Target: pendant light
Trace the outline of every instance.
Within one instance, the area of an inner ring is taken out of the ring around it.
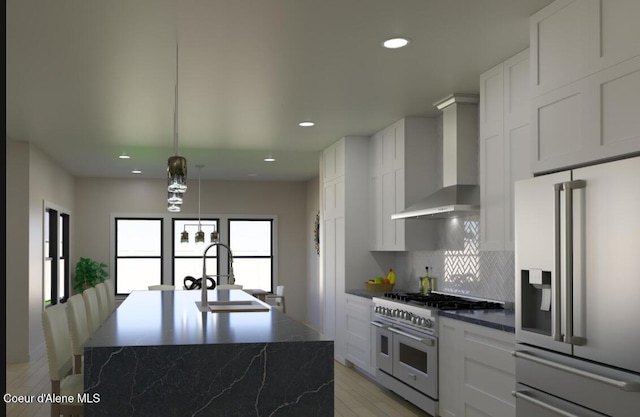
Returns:
[[[204,238],[205,234],[201,229],[201,212],[200,208],[201,204],[200,205],[201,199],[201,169],[205,166],[201,164],[196,165],[199,171],[198,188],[198,230],[195,235],[195,243],[204,243]]]
[[[176,194],[184,194],[187,189],[186,180],[187,182],[187,162],[185,158],[178,155],[178,47],[176,44],[176,72],[175,93],[174,116],[174,156],[169,157],[167,170],[168,176],[168,192]]]

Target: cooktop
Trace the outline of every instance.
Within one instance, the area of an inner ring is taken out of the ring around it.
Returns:
[[[448,294],[438,293],[432,292],[425,295],[418,292],[413,293],[401,292],[396,293],[385,293],[384,297],[391,300],[396,300],[413,305],[425,307],[433,307],[442,310],[493,309],[504,309],[504,304],[498,302],[469,298]]]

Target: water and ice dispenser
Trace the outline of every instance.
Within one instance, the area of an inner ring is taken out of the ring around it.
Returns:
[[[527,270],[521,270],[521,300],[519,300],[521,306],[521,317],[522,329],[551,336],[551,272],[540,269],[529,269]]]

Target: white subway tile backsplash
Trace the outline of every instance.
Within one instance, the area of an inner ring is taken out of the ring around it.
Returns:
[[[515,296],[514,267],[514,253],[510,251],[479,251],[479,216],[469,216],[443,221],[440,235],[439,250],[407,252],[398,255],[396,260],[403,280],[398,282],[398,287],[404,288],[410,291],[415,291],[419,290],[418,277],[424,276],[425,266],[429,266],[430,275],[436,278],[436,289],[440,291],[510,302],[514,302]],[[403,265],[407,268],[404,272]]]

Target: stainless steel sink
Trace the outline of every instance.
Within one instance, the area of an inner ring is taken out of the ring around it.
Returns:
[[[208,301],[204,308],[200,301],[196,302],[198,309],[203,312],[264,312],[270,310],[270,306],[256,298],[255,300],[231,300],[233,301],[226,300]]]

